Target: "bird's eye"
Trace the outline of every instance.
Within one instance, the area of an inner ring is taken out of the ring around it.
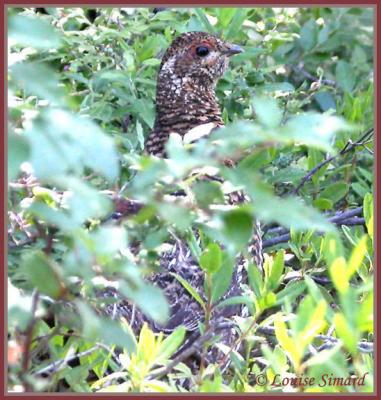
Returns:
[[[209,50],[208,47],[204,46],[198,46],[196,49],[196,54],[200,57],[204,57],[209,54]]]

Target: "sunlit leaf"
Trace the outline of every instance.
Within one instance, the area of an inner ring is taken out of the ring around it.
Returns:
[[[16,15],[9,18],[8,26],[9,38],[19,44],[26,46],[30,46],[39,49],[51,49],[58,48],[61,44],[61,38],[57,30],[53,28],[50,23],[39,18],[22,15]]]

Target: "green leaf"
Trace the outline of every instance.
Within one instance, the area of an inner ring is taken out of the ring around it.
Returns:
[[[200,265],[203,270],[209,274],[213,274],[217,272],[221,268],[222,262],[222,253],[220,248],[218,244],[214,243],[210,243],[201,255],[200,258]]]
[[[273,128],[277,127],[280,123],[282,119],[282,112],[278,106],[276,101],[273,99],[265,97],[256,97],[252,100],[255,111],[256,117],[261,124],[268,128]]]
[[[162,290],[159,288],[144,282],[135,280],[134,285],[130,285],[120,282],[119,289],[121,293],[135,303],[142,312],[157,323],[165,325],[165,324],[169,317],[170,312],[168,302]]]
[[[278,222],[280,225],[289,227],[298,231],[308,229],[313,229],[325,231],[332,231],[334,228],[321,214],[314,209],[305,205],[299,200],[294,198],[280,199],[273,197],[266,197],[265,202],[258,204],[259,199],[258,198],[256,205],[258,216],[265,221],[270,222]]]
[[[336,259],[340,257],[344,257],[344,248],[340,236],[335,233],[329,233],[324,236],[322,243],[322,252],[325,259],[330,266]]]
[[[219,301],[229,288],[232,279],[234,268],[234,261],[228,256],[226,252],[222,252],[222,264],[218,271],[214,273],[211,278],[211,303],[213,304]]]
[[[236,8],[225,7],[219,9],[219,13],[218,20],[221,25],[223,28],[227,28],[230,22],[234,16],[236,14],[237,10]]]
[[[368,332],[373,333],[374,329],[373,307],[374,301],[374,297],[373,292],[369,292],[365,297],[360,305],[360,309],[357,316],[357,325],[360,332],[364,331]]]
[[[107,197],[77,178],[72,177],[58,178],[53,181],[62,188],[69,189],[64,199],[63,203],[68,209],[73,229],[91,218],[99,219],[108,214],[111,210],[111,201]]]
[[[269,176],[268,183],[272,184],[277,183],[295,183],[305,176],[306,172],[305,171],[298,168],[291,167],[287,167],[281,170],[275,171],[274,170],[274,175],[270,177]]]
[[[182,285],[191,295],[201,306],[204,310],[205,311],[206,310],[206,306],[205,303],[200,296],[195,288],[193,288],[191,284],[179,275],[174,273],[171,273]]]
[[[287,354],[296,370],[299,368],[300,363],[302,359],[304,349],[298,346],[295,340],[289,336],[285,322],[284,322],[280,313],[276,313],[274,319],[275,334],[279,344]]]
[[[267,149],[263,150],[256,151],[248,156],[242,159],[239,163],[238,168],[242,168],[254,170],[257,170],[265,165],[270,163],[275,157],[271,155],[270,151]],[[281,173],[281,171],[278,172]]]
[[[337,313],[334,317],[334,321],[335,329],[339,337],[343,342],[346,347],[351,353],[353,355],[357,354],[358,350],[357,349],[357,339],[358,341],[357,335],[345,317],[342,313]]]
[[[129,111],[132,112],[138,116],[152,129],[153,127],[155,116],[155,111],[154,106],[152,101],[148,99],[138,99],[134,98],[133,102],[129,107]]]
[[[326,211],[324,210],[329,210],[333,208],[333,204],[332,201],[321,197],[318,197],[320,198],[314,200],[313,203],[314,206],[321,210]]]
[[[221,230],[221,233],[224,237],[226,245],[233,245],[238,252],[240,250],[247,244],[251,237],[253,228],[253,218],[251,214],[246,210],[241,208],[242,209],[235,209],[222,214],[223,226]]]
[[[329,270],[332,281],[337,289],[341,294],[345,294],[349,288],[349,278],[347,274],[347,265],[345,260],[343,257],[339,257],[334,260],[330,266]]]
[[[304,281],[291,281],[291,282],[287,284],[285,288],[280,291],[276,294],[276,301],[275,305],[279,305],[288,302],[292,303],[299,296],[305,291],[306,285]]]
[[[353,184],[352,182],[351,189],[356,193],[362,198],[366,197],[365,196],[369,191],[369,187],[362,184],[358,182],[354,182]]]
[[[224,200],[223,194],[221,190],[221,186],[218,182],[202,181],[196,181],[193,187],[193,191],[195,195],[197,201],[200,206],[206,208],[212,204],[223,204]]]
[[[248,274],[249,282],[250,286],[254,293],[257,298],[260,299],[261,297],[261,292],[263,287],[263,283],[262,276],[258,268],[255,264],[249,264],[248,269]]]
[[[76,303],[81,319],[82,325],[82,334],[85,338],[94,342],[103,342],[108,345],[114,346],[115,345],[127,350],[131,354],[135,349],[135,340],[130,333],[124,330],[119,323],[109,318],[104,318],[97,316],[90,306],[84,302],[77,300]]]
[[[241,304],[243,304],[251,308],[253,307],[253,300],[248,296],[233,296],[224,300],[216,305],[217,308],[223,308],[229,306]]]
[[[314,99],[316,100],[319,105],[321,110],[325,112],[331,109],[336,111],[336,103],[335,99],[331,93],[326,91],[320,91],[314,95]]]
[[[372,193],[367,193],[364,198],[363,205],[363,212],[367,229],[368,233],[372,240],[373,241],[374,222],[373,213],[374,206],[373,205],[373,197]]]
[[[348,262],[348,266],[347,275],[349,280],[353,274],[357,271],[358,271],[361,266],[364,259],[367,253],[367,242],[368,238],[365,234],[356,245],[353,249],[350,258]]]
[[[305,310],[304,318],[308,322],[304,324],[302,330],[298,333],[299,345],[304,349],[309,345],[310,345],[315,338],[315,336],[323,330],[326,325],[325,318],[327,307],[327,303],[322,299],[313,309],[312,307],[312,303],[308,304]],[[303,314],[298,312],[298,318],[303,319]]]
[[[307,296],[303,298],[298,306],[296,318],[289,322],[295,332],[298,336],[308,325],[310,321],[312,313],[315,309],[316,304],[314,300],[313,300],[311,296],[307,295]]]
[[[235,13],[232,19],[226,32],[225,33],[225,38],[228,39],[232,38],[234,36],[242,29],[242,25],[246,18],[249,9],[241,7],[235,9]]]
[[[59,109],[50,109],[37,118],[27,133],[31,147],[31,162],[36,175],[39,179],[48,179],[52,180],[57,176],[75,173],[79,175],[83,172],[84,168],[88,167],[101,174],[108,180],[113,181],[119,176],[118,156],[115,145],[112,139],[103,133],[101,129],[89,119],[77,116]]]
[[[288,120],[280,130],[285,137],[326,151],[332,151],[332,147],[331,144],[335,133],[342,131],[348,131],[354,128],[350,125],[342,118],[331,115],[324,114],[320,114],[313,112],[306,112],[293,117]],[[309,135],[305,135],[307,131]]]
[[[18,135],[14,134],[10,134],[8,138],[8,180],[11,181],[17,178],[19,173],[20,165],[24,162],[28,160],[30,152],[29,144],[25,137]]]
[[[209,21],[204,10],[201,8],[195,8],[194,11],[197,16],[204,27],[205,31],[206,31],[213,34],[215,33],[215,31],[213,27]]]
[[[337,182],[330,185],[323,190],[318,196],[323,198],[328,199],[334,204],[338,201],[345,196],[348,191],[348,185],[344,182]]]
[[[335,73],[336,77],[336,79],[339,85],[344,91],[351,92],[353,89],[356,83],[356,78],[355,73],[352,67],[347,61],[343,60],[339,60],[337,64]]]
[[[311,19],[305,23],[301,29],[300,34],[300,44],[304,50],[308,51],[315,47],[317,43],[318,27],[315,21]]]
[[[42,99],[48,100],[53,105],[64,105],[64,93],[63,86],[59,86],[59,77],[57,73],[44,64],[35,62],[36,63],[17,63],[12,66],[10,70],[10,76],[11,78],[10,83],[11,87],[15,85],[25,91],[27,95],[34,95]]]
[[[158,356],[155,361],[160,362],[169,359],[174,352],[178,349],[180,345],[183,341],[185,337],[186,332],[185,327],[181,326],[173,331],[161,344],[158,350]]]
[[[158,212],[161,218],[169,223],[174,225],[176,227],[181,231],[185,231],[190,228],[191,224],[195,217],[190,213],[190,210],[186,207],[172,203],[167,203],[161,202],[157,204]]]
[[[105,263],[115,257],[115,255],[123,251],[127,248],[127,232],[123,227],[119,226],[101,226],[92,232],[89,239],[93,248],[94,252],[97,256],[98,259],[101,264]]]
[[[53,28],[48,22],[38,18],[21,15],[15,15],[9,19],[8,25],[9,39],[21,45],[33,47],[37,49],[46,50],[57,48],[61,46],[61,37],[56,29]]]
[[[23,273],[27,278],[30,283],[42,293],[54,299],[58,299],[62,297],[65,291],[62,274],[58,265],[50,259],[43,253],[39,251],[26,252],[22,260],[21,268]]]
[[[283,250],[279,250],[281,251],[278,251],[274,259],[271,269],[268,281],[269,285],[269,290],[275,290],[279,286],[281,277],[284,269],[284,257],[285,251]]]

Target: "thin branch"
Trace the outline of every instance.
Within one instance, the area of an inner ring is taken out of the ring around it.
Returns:
[[[196,340],[187,348],[176,357],[164,368],[158,371],[152,373],[146,378],[151,379],[156,379],[161,377],[170,373],[175,366],[195,353],[201,350],[204,344],[208,341],[214,336],[214,330],[210,330]]]
[[[327,219],[328,221],[337,225],[338,226],[345,225],[347,226],[362,225],[366,224],[364,218],[358,216],[362,215],[363,207],[357,207],[357,208],[339,213]],[[289,241],[291,236],[288,230],[285,231],[288,232],[283,234],[284,230],[280,230],[281,234],[278,236],[263,241],[262,245],[264,249],[265,248],[273,246],[281,243],[285,243]]]
[[[37,320],[35,316],[37,309],[39,298],[39,292],[35,289],[32,295],[31,319],[26,329],[25,333],[25,337],[23,345],[23,353],[21,367],[20,378],[24,386],[26,392],[32,389],[29,381],[26,376],[29,368],[31,347],[33,338],[33,331]]]
[[[297,66],[293,66],[293,64],[291,67],[295,72],[300,73],[306,78],[310,80],[311,81],[320,83],[329,86],[336,87],[337,83],[333,80],[320,78],[314,76],[306,70],[304,68],[302,63]]]
[[[8,249],[12,250],[21,248],[27,245],[32,244],[37,240],[38,236],[39,235],[37,235],[29,238],[27,238],[21,241],[16,242],[18,243],[12,242],[8,242]]]
[[[116,357],[113,351],[107,346],[101,343],[97,343],[96,345],[87,350],[73,355],[69,357],[65,357],[64,359],[58,360],[35,372],[34,375],[50,374],[55,373],[61,370],[67,366],[71,362],[82,357],[87,356],[95,352],[96,350],[103,349],[110,353],[119,366],[120,365],[119,361]]]
[[[321,340],[325,342],[317,351],[321,351],[321,350],[326,348],[330,348],[337,344],[341,343],[340,339],[327,335],[319,334],[314,337],[315,339]],[[357,346],[360,353],[373,353],[373,342],[360,341]],[[268,335],[275,336],[275,328],[271,326],[267,326],[265,327],[257,327],[256,332],[260,333],[264,335]],[[290,336],[293,333],[289,332]]]
[[[290,194],[298,194],[299,190],[303,187],[305,183],[311,179],[313,175],[319,171],[323,167],[338,157],[347,153],[359,146],[363,146],[369,139],[373,134],[375,128],[371,128],[357,141],[353,143],[350,139],[341,151],[337,154],[328,158],[317,165],[305,176],[303,178],[299,184]]]
[[[212,339],[216,332],[226,329],[230,329],[236,326],[235,324],[228,322],[222,322],[215,325],[208,331],[203,335],[194,340],[192,344],[188,347],[189,346],[184,345],[185,349],[182,351],[177,351],[173,360],[164,368],[155,371],[148,375],[147,379],[156,379],[168,374],[172,371],[174,367],[197,352],[202,350],[205,343]]]

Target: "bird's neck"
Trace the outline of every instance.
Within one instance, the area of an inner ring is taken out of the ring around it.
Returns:
[[[211,122],[222,125],[221,111],[216,99],[214,82],[204,82],[196,78],[187,77],[183,79],[172,74],[161,73],[158,79],[156,99],[156,114],[155,129],[169,130],[183,135],[191,129],[199,125]]]

